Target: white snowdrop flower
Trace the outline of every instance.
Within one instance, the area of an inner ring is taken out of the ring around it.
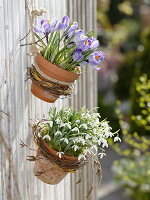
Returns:
[[[59,157],[60,158],[63,156],[61,155],[65,153],[63,152],[57,152],[57,154]]]
[[[79,129],[76,127],[71,130],[72,132],[75,131],[79,133]]]
[[[101,143],[103,143],[102,148],[107,147],[108,147],[108,144],[106,139],[102,138],[101,139]]]
[[[79,155],[78,158],[78,160],[86,160],[86,159],[85,155]]]
[[[45,135],[44,137],[43,135],[43,139],[49,139],[47,140],[51,141],[51,137],[49,135]]]
[[[106,132],[105,134],[106,138],[114,136],[113,135],[113,133],[111,132]]]
[[[98,142],[98,138],[94,136],[95,137],[92,137],[94,143],[97,143]]]
[[[65,127],[66,125],[66,123],[60,123],[60,127]]]
[[[106,121],[104,121],[101,125],[101,126],[106,127],[108,126],[108,122]]]
[[[105,156],[107,155],[103,152],[102,152],[97,155],[100,155],[100,159],[101,159]]]
[[[77,142],[81,142],[84,146],[85,143],[85,141],[82,137],[78,137],[77,140]]]
[[[108,149],[108,143],[106,142],[107,143],[103,143],[102,148],[107,147]]]
[[[87,140],[92,137],[88,134],[85,136],[86,141]]]
[[[87,131],[88,126],[87,128],[87,124],[82,124],[78,127],[81,128],[82,127],[86,129]]]
[[[61,141],[64,141],[67,145],[69,142],[70,141],[66,138],[62,138]]]
[[[76,120],[77,125],[79,122],[80,124],[80,120]]]
[[[109,126],[102,126],[104,131],[107,132],[111,130],[111,127]]]
[[[50,121],[48,122],[51,128],[53,125],[53,121]]]
[[[94,118],[101,117],[99,113],[93,113],[93,116]]]
[[[103,138],[100,139],[103,144],[107,143],[107,140]]]
[[[71,125],[68,123],[65,125],[70,129],[71,129]]]
[[[94,122],[96,124],[100,123],[99,122],[99,119],[97,117]]]
[[[54,135],[56,136],[61,135],[62,135],[62,132],[58,131],[56,131]]]
[[[61,118],[60,120],[59,118],[54,121],[58,124],[62,123]]]
[[[121,142],[121,140],[117,135],[114,139],[114,142],[118,142],[117,141]]]
[[[83,145],[85,144],[85,140],[83,139],[81,140],[80,140]]]
[[[91,150],[95,150],[97,153],[98,150],[96,145],[93,145],[91,148]]]
[[[78,148],[80,148],[76,145],[75,144],[72,148],[75,150],[73,151],[77,151]]]
[[[98,144],[100,147],[101,144],[101,140],[98,140]]]

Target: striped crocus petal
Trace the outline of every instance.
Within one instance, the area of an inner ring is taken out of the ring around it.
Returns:
[[[70,19],[68,16],[64,16],[61,23],[59,23],[58,28],[59,29],[60,29],[64,31],[69,27]]]

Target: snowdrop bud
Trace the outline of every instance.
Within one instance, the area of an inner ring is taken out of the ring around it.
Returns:
[[[117,135],[114,139],[114,142],[118,142],[117,141],[121,142],[121,140]]]

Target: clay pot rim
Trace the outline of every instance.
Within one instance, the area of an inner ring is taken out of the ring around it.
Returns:
[[[63,69],[60,67],[54,64],[43,57],[40,52],[36,54],[36,58],[38,56],[42,58],[47,64],[48,66],[50,62],[52,66],[53,64],[53,68],[54,67],[60,70],[60,72],[68,74],[68,76],[71,74],[75,74],[80,75],[81,73],[80,71],[80,73],[68,71],[68,70]]]
[[[77,161],[78,159],[78,157],[70,156],[63,154],[62,155],[60,159],[58,153],[57,155],[58,152],[50,147],[44,140],[42,137],[39,138],[40,140],[50,152],[51,153],[56,156],[61,160],[63,161],[63,159],[73,161]]]

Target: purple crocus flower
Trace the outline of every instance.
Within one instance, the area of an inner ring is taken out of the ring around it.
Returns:
[[[81,49],[83,51],[87,51],[89,49],[95,49],[99,46],[99,42],[100,41],[96,40],[96,38],[90,38],[85,41],[81,41],[79,44],[78,42],[77,49]]]
[[[78,61],[78,62],[82,60],[84,56],[82,54],[82,50],[78,49],[74,51],[73,56],[73,61]]]
[[[77,49],[81,49],[83,51],[87,51],[90,47],[89,41],[87,40],[85,41],[81,41],[81,42],[77,44]]]
[[[78,27],[78,23],[77,22],[73,22],[68,31],[67,30],[67,35],[70,36],[73,34]]]
[[[98,47],[99,45],[99,41],[95,38],[91,37],[93,38],[88,39],[90,40],[90,49],[94,49]]]
[[[59,29],[63,30],[64,32],[68,27],[70,22],[70,18],[68,16],[64,16],[61,23],[59,23],[58,28]]]
[[[89,38],[86,36],[85,36],[82,30],[79,30],[75,31],[75,36],[73,41],[76,43],[83,42],[81,41],[85,41]]]
[[[89,56],[88,61],[88,63],[91,65],[95,65],[93,66],[97,65],[96,66],[100,64],[105,58],[104,53],[101,51],[96,51],[98,52],[94,52]]]
[[[34,26],[34,31],[40,33],[44,33],[46,35],[57,30],[58,28],[57,26],[56,28],[57,20],[55,19],[51,20],[45,19],[43,19],[39,21],[37,19],[36,26]]]

